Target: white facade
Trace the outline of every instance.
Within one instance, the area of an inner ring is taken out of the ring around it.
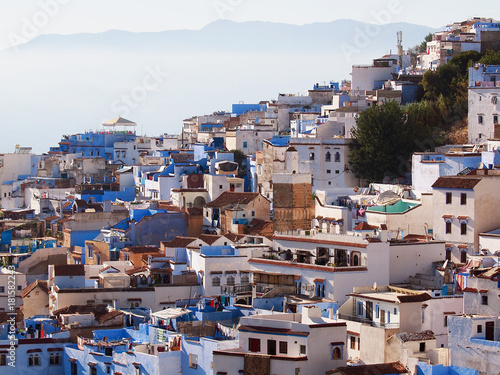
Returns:
[[[481,144],[492,138],[498,138],[500,134],[495,134],[495,130],[500,123],[500,87],[469,87],[468,94],[468,142],[476,144]],[[496,85],[500,85],[500,82]]]
[[[245,317],[241,318],[239,333],[240,348],[214,351],[214,373],[233,373],[233,369],[245,369],[245,362],[250,370],[252,357],[257,361],[266,361],[260,364],[264,372],[278,375],[303,374],[322,374],[332,369],[345,365],[347,361],[346,352],[346,324],[322,317],[320,308],[312,306],[303,309],[302,314],[279,314]],[[263,360],[262,355],[270,356]]]

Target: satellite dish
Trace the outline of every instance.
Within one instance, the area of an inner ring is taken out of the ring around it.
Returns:
[[[374,282],[372,288],[372,290],[377,290],[377,282]]]

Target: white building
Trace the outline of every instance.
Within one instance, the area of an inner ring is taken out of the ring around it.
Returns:
[[[433,185],[433,203],[434,207],[433,232],[435,239],[446,242],[447,258],[455,262],[465,263],[467,259],[467,254],[472,255],[479,252],[479,234],[500,227],[500,217],[496,214],[500,206],[500,197],[497,192],[500,181],[500,174],[493,170],[476,170],[464,176],[456,176],[440,177]]]
[[[214,352],[213,372],[221,374],[226,373],[234,373],[240,369],[245,372],[253,368],[253,373],[282,375],[299,374],[320,374],[346,364],[346,324],[337,322],[334,320],[321,317],[321,308],[312,306],[303,309],[301,313],[246,316],[240,319],[239,338],[240,348],[234,349],[219,350]]]
[[[479,65],[473,68],[469,68],[468,112],[468,139],[470,143],[481,144],[492,138],[500,138],[499,116],[500,112],[500,105],[499,101],[500,91],[500,66],[489,66]]]

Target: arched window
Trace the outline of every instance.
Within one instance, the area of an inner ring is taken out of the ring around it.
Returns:
[[[233,285],[235,284],[235,280],[234,276],[228,276],[227,279],[227,284],[229,285]]]
[[[241,283],[244,284],[248,284],[249,282],[249,276],[247,275],[242,275],[241,278]]]
[[[342,353],[340,347],[334,347],[333,350],[333,359],[341,359],[342,355]]]
[[[340,162],[340,154],[341,153],[337,152],[335,154],[335,162]]]
[[[331,160],[331,154],[328,150],[328,152],[326,152],[325,156],[325,160],[326,162],[330,162]]]
[[[217,276],[216,276],[212,278],[212,286],[220,286],[220,278]]]

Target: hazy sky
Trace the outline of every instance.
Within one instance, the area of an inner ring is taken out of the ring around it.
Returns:
[[[462,0],[448,1],[422,0],[418,1],[400,0],[361,0],[344,2],[329,0],[139,0],[0,0],[0,49],[5,49],[14,44],[18,44],[44,33],[68,34],[82,32],[99,32],[111,29],[118,29],[132,31],[155,31],[186,28],[191,29],[199,29],[209,23],[219,19],[227,19],[235,21],[257,20],[298,24],[317,22],[325,22],[346,18],[372,23],[409,22],[438,28],[452,21],[461,20],[474,16],[488,16],[500,18],[500,4],[498,0],[478,1]]]

